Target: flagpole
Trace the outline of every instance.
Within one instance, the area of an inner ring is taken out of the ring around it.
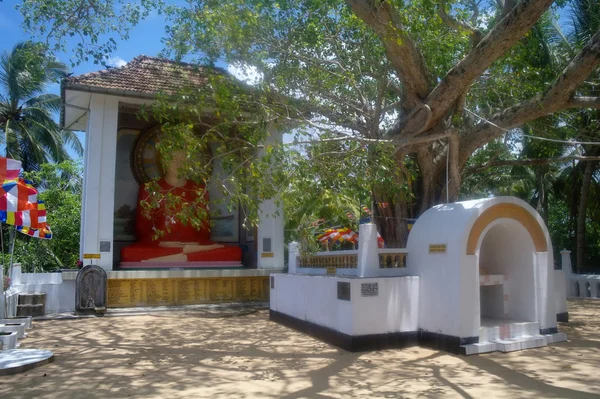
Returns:
[[[10,271],[9,276],[10,279],[13,280],[13,261],[14,247],[16,236],[16,226],[14,226],[14,229],[10,229],[9,232],[10,233],[9,238],[9,251],[10,255],[9,270]]]

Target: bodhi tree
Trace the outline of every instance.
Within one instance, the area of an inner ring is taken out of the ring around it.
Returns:
[[[420,0],[407,1],[397,0],[189,0],[184,4],[172,5],[143,1],[137,5],[142,12],[155,7],[165,13],[168,23],[165,39],[165,54],[204,63],[223,61],[257,75],[258,81],[253,90],[264,93],[267,101],[262,108],[284,120],[293,120],[302,140],[352,141],[360,144],[355,156],[371,165],[388,165],[392,159],[396,168],[365,180],[374,202],[387,204],[377,209],[379,230],[390,245],[402,245],[406,238],[405,218],[417,216],[433,204],[457,199],[463,173],[471,156],[509,131],[551,116],[560,122],[560,115],[580,108],[600,108],[600,99],[581,87],[600,65],[600,31],[556,57],[558,64],[544,64],[535,59],[539,46],[551,46],[553,51],[563,51],[557,44],[548,42],[536,32],[559,23],[552,13],[570,5],[565,1],[539,0],[454,0],[442,1]],[[50,1],[29,1],[21,8],[28,28],[36,29],[36,18],[42,13],[56,17],[43,19],[50,42],[62,43],[66,32],[83,32],[82,38],[98,45],[99,36],[88,32],[106,33],[106,27],[121,21],[118,11],[128,9],[110,1],[101,7],[97,2],[57,0]]]

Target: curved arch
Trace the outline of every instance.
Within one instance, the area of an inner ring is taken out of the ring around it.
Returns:
[[[536,252],[548,252],[548,244],[544,232],[536,218],[527,210],[519,205],[508,203],[494,205],[487,209],[477,218],[470,231],[467,243],[466,255],[475,255],[480,238],[486,227],[495,220],[502,218],[507,218],[516,220],[528,231],[533,240]]]

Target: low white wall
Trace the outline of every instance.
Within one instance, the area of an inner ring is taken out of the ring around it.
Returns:
[[[566,299],[567,295],[567,282],[566,275],[563,270],[554,270],[555,297],[556,299],[556,313],[567,313],[567,303]]]
[[[20,293],[28,294],[39,293],[46,293],[46,303],[45,314],[71,312],[75,311],[75,280],[69,280],[64,281],[61,273],[21,273],[21,268],[18,264],[13,267],[13,284],[11,288]]]
[[[272,310],[353,336],[394,332],[417,331],[418,323],[419,278],[414,276],[366,278],[348,278],[337,276],[327,276],[283,274],[273,274],[275,288],[271,288],[270,306]],[[341,300],[337,298],[337,282],[350,282],[351,301]],[[366,283],[378,283],[378,296],[361,296],[361,285]]]

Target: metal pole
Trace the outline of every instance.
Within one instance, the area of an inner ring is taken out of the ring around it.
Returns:
[[[449,203],[449,158],[450,152],[449,154],[450,144],[450,137],[448,137],[447,142],[447,151],[446,170],[446,203]]]

